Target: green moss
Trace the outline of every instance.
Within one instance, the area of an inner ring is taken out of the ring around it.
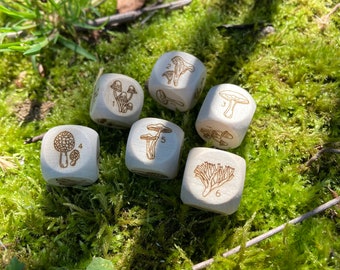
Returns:
[[[94,256],[112,261],[117,269],[190,269],[191,265],[212,257],[216,260],[210,269],[339,269],[339,215],[335,207],[296,226],[288,226],[283,232],[228,258],[220,258],[221,253],[311,210],[332,197],[328,187],[338,192],[339,154],[327,153],[307,168],[303,164],[318,151],[316,147],[327,143],[337,148],[340,136],[340,83],[339,15],[333,14],[328,26],[321,30],[317,20],[330,11],[336,1],[231,1],[194,1],[183,10],[157,12],[143,26],[140,19],[127,26],[127,31],[113,29],[95,44],[86,48],[98,57],[98,62],[90,62],[66,49],[57,47],[44,50],[36,60],[44,66],[45,78],[35,72],[31,60],[16,54],[3,54],[0,66],[0,125],[0,156],[9,157],[16,167],[0,172],[0,241],[7,246],[0,264],[4,268],[14,256],[30,269],[86,269]],[[230,151],[246,158],[247,174],[242,200],[238,211],[230,216],[223,216],[195,209],[182,204],[179,197],[183,172],[187,155],[192,147],[211,145],[202,141],[193,127],[197,114],[206,94],[211,87],[221,83],[235,83],[247,89],[256,100],[257,109],[242,146]],[[124,158],[128,130],[118,130],[99,126],[91,121],[88,110],[95,80],[101,67],[105,72],[121,73],[135,78],[145,89],[145,101],[141,117],[160,117],[180,125],[186,133],[178,178],[170,181],[143,178],[131,173],[126,169]],[[40,144],[23,144],[26,138],[46,132],[49,128],[62,124],[78,124],[91,127],[99,132],[101,143],[100,177],[96,184],[83,188],[67,188],[47,187],[40,171]],[[168,111],[155,103],[144,87],[154,64],[160,55],[171,50],[181,50],[193,54],[203,61],[208,71],[206,86],[195,108],[185,113]],[[21,122],[15,114],[16,106],[27,99],[54,102],[54,107],[44,120]],[[217,25],[249,23],[263,21],[272,23],[276,31],[262,38],[256,31],[246,30],[235,31],[229,34],[216,30]],[[107,1],[99,9],[101,14],[115,11],[117,1]]]

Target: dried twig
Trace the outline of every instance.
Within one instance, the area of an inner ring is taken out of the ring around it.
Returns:
[[[322,18],[317,17],[319,26],[321,30],[324,30],[328,25],[329,24],[331,15],[335,13],[340,7],[340,3],[339,3],[335,5],[329,13],[321,17]]]
[[[340,154],[340,149],[332,148],[324,148],[322,147],[314,156],[307,161],[305,165],[308,167],[310,167],[312,163],[320,158],[322,154],[326,152],[331,153],[335,153]]]
[[[24,143],[26,144],[35,143],[43,139],[43,138],[45,134],[44,132],[43,134],[41,134],[37,136],[26,139]]]
[[[280,232],[285,229],[285,227],[289,224],[296,224],[301,222],[306,219],[326,210],[327,209],[340,203],[340,197],[337,197],[319,206],[313,210],[302,215],[292,220],[285,224],[283,224],[265,233],[246,242],[245,247],[249,247],[258,243]],[[213,263],[214,259],[212,258],[205,261],[199,263],[193,266],[193,270],[203,269],[207,267]],[[241,245],[238,246],[222,254],[223,257],[225,258],[237,253],[241,250]]]
[[[87,24],[92,26],[111,25],[117,25],[133,21],[145,13],[150,12],[152,12],[163,9],[172,10],[178,9],[190,4],[193,0],[177,0],[179,1],[175,1],[168,3],[160,4],[148,6],[138,10],[135,10],[123,13],[103,17],[88,21]]]

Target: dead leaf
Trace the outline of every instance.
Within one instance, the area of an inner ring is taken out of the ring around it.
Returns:
[[[130,11],[134,11],[144,6],[145,0],[118,0],[117,3],[117,9],[119,13],[125,13]]]

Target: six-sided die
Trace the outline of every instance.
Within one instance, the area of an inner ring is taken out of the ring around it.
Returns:
[[[138,82],[134,79],[125,75],[112,73],[107,73],[100,76],[96,83],[93,94],[90,107],[90,116],[93,121],[99,124],[111,127],[124,128],[130,127],[134,122],[138,120],[144,103],[144,93],[142,88]]]
[[[42,175],[48,184],[60,186],[70,186],[79,185],[83,186],[92,184],[98,179],[99,171],[98,165],[100,144],[97,132],[90,128],[77,125],[60,125],[52,128],[44,135],[41,146],[40,158]]]
[[[163,106],[171,110],[177,110],[183,112],[189,110],[194,107],[204,87],[206,76],[206,69],[202,62],[199,59],[192,55],[184,52],[176,51],[172,51],[164,54],[158,59],[153,68],[148,83],[149,92],[153,99]]]
[[[246,169],[246,165],[245,161],[242,157],[222,150],[202,147],[198,147],[190,150],[185,167],[181,191],[181,199],[183,203],[193,207],[222,214],[229,215],[235,212],[239,206],[243,191]]]
[[[169,179],[176,177],[178,171],[182,145],[184,138],[184,132],[179,126],[167,120],[155,118],[144,118],[135,122],[131,127],[127,141],[125,161],[127,168],[132,172],[146,176],[151,177]]]
[[[195,125],[197,131],[201,138],[207,141],[211,141],[214,146],[221,149],[227,149],[239,147],[244,138],[256,109],[256,103],[250,94],[242,88],[236,85],[230,84],[221,84],[211,88],[206,96],[198,114]]]

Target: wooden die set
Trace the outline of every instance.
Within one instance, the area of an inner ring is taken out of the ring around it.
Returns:
[[[221,84],[211,88],[206,96],[196,119],[195,128],[200,137],[211,144],[216,148],[198,147],[191,149],[188,155],[184,171],[180,197],[183,203],[197,208],[228,215],[234,213],[238,208],[242,195],[246,172],[246,164],[244,158],[224,150],[235,148],[242,143],[256,109],[256,103],[250,94],[239,86],[231,84]],[[180,126],[166,120],[152,117],[139,119],[144,104],[144,92],[140,84],[134,79],[122,74],[108,73],[100,76],[95,85],[89,110],[91,119],[98,124],[116,128],[130,128],[126,146],[125,163],[129,171],[144,176],[171,180],[177,176],[184,137],[184,133]],[[95,182],[99,176],[99,137],[97,132],[87,127],[75,125],[63,125],[52,128],[44,135],[41,147],[41,166],[43,178],[50,184],[60,186],[89,185]],[[155,63],[148,81],[148,91],[152,98],[163,107],[184,112],[194,108],[205,85],[206,69],[201,61],[191,54],[178,51],[164,53]]]

